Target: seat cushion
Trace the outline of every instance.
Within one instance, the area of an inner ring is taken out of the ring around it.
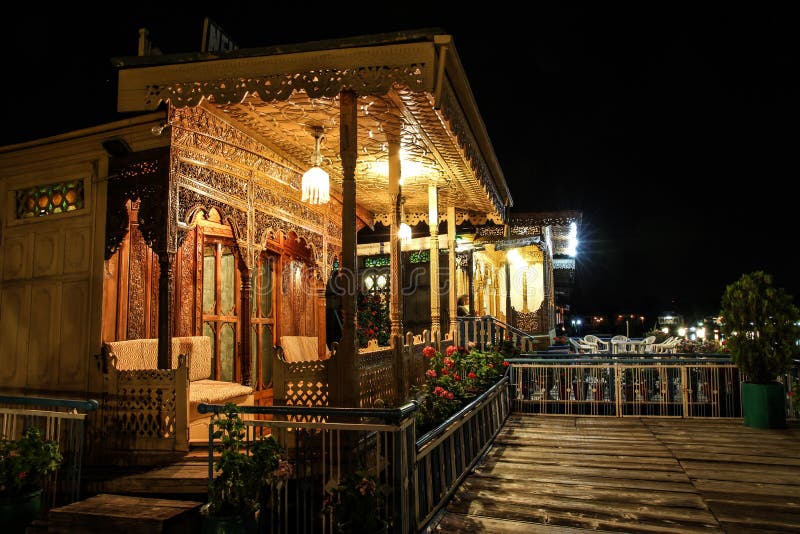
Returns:
[[[189,390],[190,403],[194,405],[201,403],[214,404],[223,404],[227,402],[236,402],[232,400],[241,397],[245,397],[253,393],[253,388],[237,383],[204,379],[191,382]]]

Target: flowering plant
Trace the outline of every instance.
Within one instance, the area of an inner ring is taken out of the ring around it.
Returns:
[[[243,516],[252,519],[259,508],[261,496],[265,488],[272,486],[278,487],[292,475],[293,469],[279,443],[271,436],[259,439],[250,444],[249,451],[245,446],[244,422],[239,415],[236,404],[227,403],[222,412],[214,417],[214,423],[219,429],[214,432],[214,438],[221,441],[216,447],[220,455],[214,466],[216,473],[209,491],[209,501],[202,510],[207,515],[224,517]]]
[[[364,471],[357,471],[347,474],[336,484],[326,489],[326,494],[323,501],[323,512],[331,514],[331,518],[335,531],[343,534],[356,533],[366,533],[379,531],[385,524],[380,514],[384,501],[383,488],[379,486],[375,477]]]
[[[369,341],[374,339],[378,341],[378,345],[384,346],[389,344],[390,330],[390,324],[385,294],[378,292],[370,294],[359,292],[357,299],[357,327],[356,331],[360,349],[367,347]]]
[[[56,471],[62,463],[62,456],[57,442],[43,439],[40,430],[34,427],[28,427],[18,440],[0,439],[0,496],[7,497],[25,495],[42,488],[43,479],[47,475]]]
[[[562,334],[562,335],[554,337],[553,340],[553,345],[565,345],[569,342],[567,336]]]
[[[423,355],[427,362],[428,369],[425,374],[425,384],[418,391],[420,407],[416,414],[417,432],[423,433],[445,420],[463,406],[467,400],[486,390],[503,375],[508,364],[501,353],[496,351],[481,351],[472,346],[468,348],[461,346],[450,346],[445,350],[445,354],[436,351],[434,347],[428,346],[423,349]]]

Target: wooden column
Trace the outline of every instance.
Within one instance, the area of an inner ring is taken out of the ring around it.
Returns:
[[[439,223],[438,214],[438,191],[436,182],[432,180],[429,184],[428,189],[428,196],[430,243],[429,255],[431,308],[431,333],[432,339],[436,339],[437,334],[440,334],[441,327],[440,322],[440,301],[439,278],[439,246],[438,227]]]
[[[528,305],[528,285],[527,280],[528,274],[528,270],[527,266],[521,271],[522,306],[522,312],[527,313],[529,312]]]
[[[159,275],[158,330],[158,356],[157,360],[159,369],[172,369],[171,327],[173,311],[174,279],[173,266],[175,258],[175,252],[162,251],[158,254],[160,271]]]
[[[505,267],[505,287],[506,291],[505,322],[510,325],[515,326],[513,322],[513,316],[511,300],[511,287],[510,264],[508,260],[508,255],[506,252]],[[510,226],[506,223],[504,234],[505,238],[508,239],[510,235]]]
[[[240,334],[239,369],[238,378],[239,383],[247,385],[251,383],[251,360],[252,356],[251,339],[251,322],[252,278],[253,270],[244,265],[240,265],[241,283],[241,302],[242,308],[240,312],[240,325],[241,329]]]
[[[342,256],[340,266],[341,281],[344,287],[342,298],[342,338],[331,366],[329,376],[331,405],[341,407],[358,407],[360,397],[358,371],[356,364],[356,325],[357,305],[356,296],[358,284],[356,240],[356,203],[355,170],[357,155],[357,121],[356,92],[344,89],[340,94],[340,152],[343,176],[342,193],[343,197],[342,218]]]
[[[326,334],[327,330],[326,321],[326,274],[324,270],[317,269],[315,278],[315,282],[316,326],[316,334],[318,341],[318,345],[317,349],[319,358],[324,358],[327,352],[327,343]]]
[[[401,211],[402,207],[400,182],[401,172],[400,147],[400,122],[385,124],[385,130],[388,143],[389,164],[388,168],[389,190],[392,210],[391,214],[390,239],[390,307],[389,311],[391,328],[391,345],[394,347],[402,345],[403,341],[402,306],[402,255],[401,243],[398,233],[401,220]]]
[[[449,329],[454,340],[457,327],[457,312],[459,289],[456,273],[456,235],[455,206],[451,204],[447,206],[448,236],[448,246],[449,250],[448,257],[448,276],[449,298],[448,300],[450,320]]]

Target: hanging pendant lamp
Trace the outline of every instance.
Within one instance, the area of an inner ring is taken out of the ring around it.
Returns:
[[[323,131],[322,127],[314,127],[315,146],[312,158],[312,162],[313,166],[303,174],[302,181],[302,201],[311,204],[323,204],[328,202],[330,198],[330,183],[329,174],[320,167],[322,160],[320,149],[320,145],[323,135]]]

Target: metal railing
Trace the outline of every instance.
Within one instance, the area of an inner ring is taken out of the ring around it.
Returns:
[[[244,419],[247,443],[271,433],[286,449],[294,469],[294,476],[262,504],[262,532],[289,533],[333,533],[330,515],[322,512],[325,489],[335,485],[345,473],[355,469],[368,472],[377,478],[378,486],[388,494],[380,514],[391,526],[391,532],[406,534],[418,532],[444,504],[494,438],[510,412],[508,377],[504,378],[434,430],[416,440],[414,413],[418,406],[414,401],[396,409],[362,409],[315,407],[240,406],[238,410]],[[209,429],[209,484],[213,477],[214,450],[212,438],[214,426],[213,417]],[[221,413],[224,406],[202,404],[197,409],[202,413]]]
[[[718,355],[698,356],[663,355],[653,358],[586,357],[574,358],[534,358],[509,360],[513,411],[521,413],[610,416],[623,417],[630,416],[734,418],[742,418],[741,397],[741,383],[744,379],[730,359]],[[796,368],[780,379],[788,389],[796,373]],[[787,415],[792,414],[787,403]]]
[[[44,439],[56,441],[63,458],[60,468],[51,476],[45,480],[42,504],[48,508],[80,500],[81,478],[84,449],[84,441],[87,414],[98,408],[98,402],[94,400],[83,401],[79,400],[18,396],[0,396],[0,435],[7,439],[18,439],[27,428],[34,427],[40,430]]]

